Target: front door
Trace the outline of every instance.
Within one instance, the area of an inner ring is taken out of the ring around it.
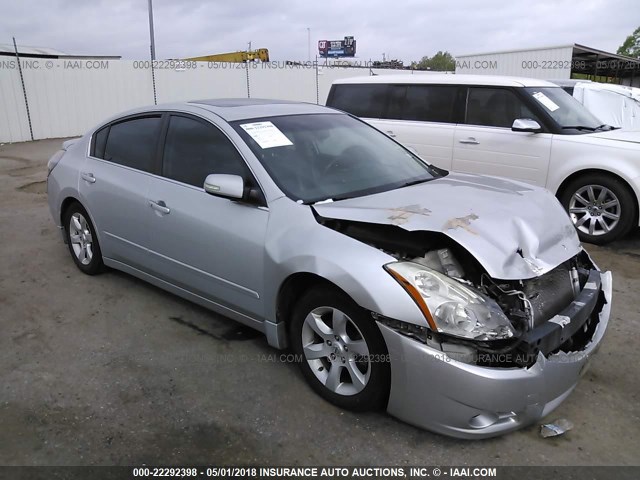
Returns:
[[[157,276],[206,299],[252,316],[262,316],[263,269],[264,265],[264,243],[269,213],[266,208],[210,195],[203,190],[205,176],[216,173],[240,175],[249,183],[254,181],[241,155],[223,132],[207,121],[186,115],[172,114],[169,119],[163,150],[162,176],[153,177],[149,184],[148,201],[151,267]]]
[[[552,133],[515,132],[510,129],[516,118],[527,118],[541,122],[512,90],[505,88],[483,87],[470,87],[467,96],[465,123],[456,125],[454,141],[452,170],[456,171],[501,176],[545,187],[551,151]]]

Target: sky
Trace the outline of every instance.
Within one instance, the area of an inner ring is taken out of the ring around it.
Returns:
[[[308,27],[310,31],[312,58],[317,54],[317,40],[337,40],[351,34],[357,40],[357,57],[362,60],[396,59],[409,63],[442,50],[456,55],[577,43],[612,52],[640,25],[640,0],[529,0],[437,0],[410,0],[391,2],[387,0],[208,0],[153,0],[156,58],[179,58],[247,49],[250,40],[253,48],[269,48],[271,60],[308,60]],[[0,43],[11,43],[14,35],[19,45],[53,48],[71,54],[102,55],[120,55],[126,59],[148,59],[150,48],[147,0],[0,0]]]

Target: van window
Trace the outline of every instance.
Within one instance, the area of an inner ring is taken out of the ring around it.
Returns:
[[[534,120],[541,124],[540,120],[530,110],[515,93],[508,89],[494,88],[472,87],[468,91],[466,114],[466,124],[510,128],[515,119],[525,118]]]
[[[458,86],[422,85],[397,85],[391,87],[391,93],[386,118],[393,119],[449,123],[453,122],[453,112]]]
[[[382,84],[339,84],[333,86],[328,106],[339,109],[359,117],[372,118],[381,118],[385,107],[387,91],[387,86]]]

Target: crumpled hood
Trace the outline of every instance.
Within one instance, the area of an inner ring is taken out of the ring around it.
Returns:
[[[494,177],[452,173],[447,176],[414,186],[347,200],[313,205],[319,215],[329,218],[398,226],[410,231],[432,231],[446,234],[471,253],[493,278],[515,280],[539,276],[579,253],[581,247],[573,225],[557,199],[547,190],[522,183]]]
[[[591,137],[596,137],[605,139],[622,141],[639,144],[640,142],[640,131],[636,130],[615,129],[610,131],[588,134],[590,138]]]

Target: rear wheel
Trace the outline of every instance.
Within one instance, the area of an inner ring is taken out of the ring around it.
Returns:
[[[94,275],[102,271],[104,265],[100,248],[95,230],[86,211],[80,204],[76,202],[70,205],[65,212],[63,219],[66,233],[67,241],[71,255],[77,267],[84,273],[90,275]]]
[[[387,351],[382,335],[374,321],[342,291],[328,287],[319,287],[306,293],[300,300],[294,309],[290,331],[292,348],[300,360],[300,367],[304,376],[313,389],[325,399],[342,408],[354,410],[370,410],[384,407],[388,398],[390,383],[390,367]]]
[[[631,229],[637,216],[635,204],[632,193],[623,181],[615,177],[604,174],[589,173],[581,176],[571,181],[565,188],[561,197],[561,201],[574,224],[582,241],[595,244],[605,244],[623,236]]]

